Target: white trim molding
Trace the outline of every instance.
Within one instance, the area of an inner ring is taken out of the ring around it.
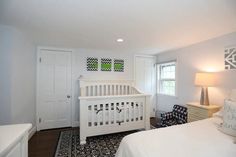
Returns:
[[[29,131],[28,139],[29,141],[36,132],[37,131],[36,126],[33,126]]]

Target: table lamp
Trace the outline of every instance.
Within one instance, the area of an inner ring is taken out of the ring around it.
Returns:
[[[198,86],[202,87],[201,92],[200,104],[203,105],[207,105],[208,107],[209,103],[208,90],[208,87],[210,87],[214,86],[216,81],[215,82],[215,77],[214,73],[196,73],[195,80],[195,85]]]

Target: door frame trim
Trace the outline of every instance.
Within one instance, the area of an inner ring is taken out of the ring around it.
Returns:
[[[134,63],[133,68],[134,66],[133,71],[133,79],[135,82],[136,70],[136,57],[150,58],[154,58],[152,59],[156,60],[156,56],[154,55],[143,55],[139,54],[141,55],[137,54],[139,55],[134,55]],[[153,66],[155,66],[154,64]],[[135,86],[136,86],[136,85],[135,84]]]
[[[133,67],[134,67],[133,70],[133,79],[135,83],[135,87],[136,85],[136,77],[135,79],[136,75],[136,59],[137,57],[146,58],[152,58],[154,60],[154,64],[153,64],[155,70],[155,68],[156,58],[158,58],[154,55],[150,55],[136,54],[138,55],[134,55],[134,60],[133,64],[134,62]],[[153,102],[154,104],[153,108],[155,111],[154,113],[153,109],[150,115],[150,117],[153,116],[155,116],[155,113],[157,109],[156,105],[157,107],[157,94],[156,94],[157,92],[155,87],[154,90],[153,96],[155,97],[155,101]],[[154,69],[154,73],[153,76],[154,74],[154,79],[156,79],[156,69],[155,71]],[[153,80],[155,85],[156,85],[156,81],[154,80]]]
[[[60,51],[62,51],[70,53],[71,57],[71,64],[70,62],[71,70],[71,95],[70,112],[70,126],[72,126],[73,117],[71,116],[73,115],[72,112],[72,104],[74,101],[72,82],[73,81],[72,76],[73,76],[72,73],[73,75],[72,68],[72,58],[74,50],[72,49],[64,48],[50,47],[42,46],[38,46],[36,52],[37,50],[36,59],[37,59],[36,62],[36,127],[37,131],[39,131],[41,130],[39,126],[39,109],[38,111],[39,105],[39,75],[40,59],[40,51],[43,50]]]

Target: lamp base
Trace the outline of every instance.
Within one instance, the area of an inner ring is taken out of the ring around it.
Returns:
[[[209,101],[208,92],[208,88],[206,87],[202,87],[201,92],[200,104],[203,105],[209,106]]]

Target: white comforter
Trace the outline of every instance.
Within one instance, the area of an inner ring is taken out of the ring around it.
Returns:
[[[126,136],[122,141],[117,152],[116,157],[236,157],[236,144],[233,143],[234,140],[233,137],[224,134],[217,129],[217,125],[222,121],[218,118],[212,118],[203,120],[182,125],[174,126],[170,127],[139,132]]]

